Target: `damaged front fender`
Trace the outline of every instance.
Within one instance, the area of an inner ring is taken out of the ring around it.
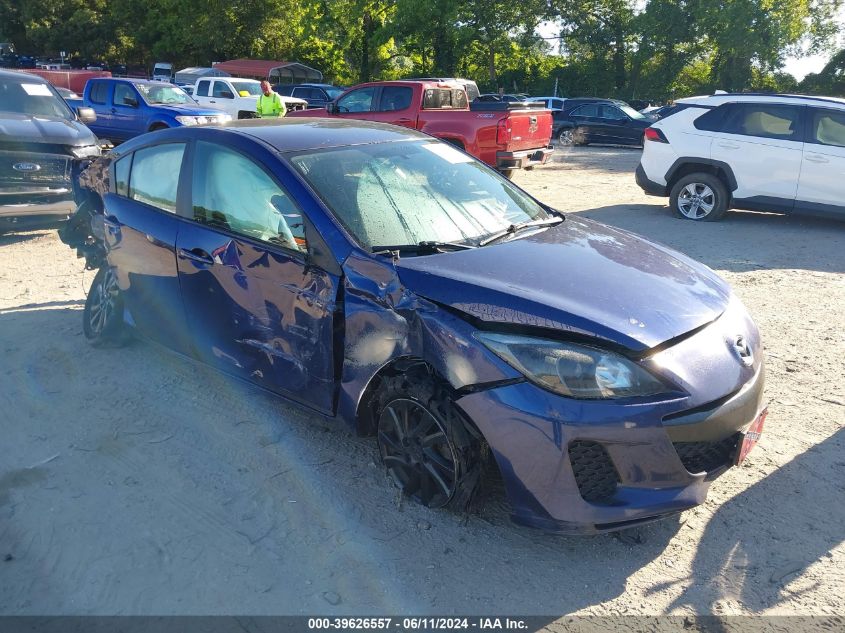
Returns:
[[[409,359],[425,362],[456,391],[521,379],[521,375],[475,340],[472,335],[475,329],[472,325],[424,298],[418,296],[401,284],[391,259],[375,260],[353,252],[344,264],[345,329],[342,371],[337,415],[348,422],[358,424],[359,431],[367,432],[363,413],[372,387],[381,373],[397,367]]]

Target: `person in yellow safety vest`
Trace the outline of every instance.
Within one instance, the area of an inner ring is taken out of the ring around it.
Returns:
[[[266,80],[261,82],[260,86],[263,94],[258,97],[256,104],[256,111],[259,118],[277,118],[286,116],[286,108],[278,93],[272,90],[270,83]]]

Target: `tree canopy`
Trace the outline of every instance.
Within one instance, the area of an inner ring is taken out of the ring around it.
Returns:
[[[210,65],[214,61],[243,57],[299,61],[322,70],[326,79],[340,84],[415,76],[465,76],[476,80],[485,89],[550,94],[556,85],[563,96],[590,94],[635,99],[664,100],[715,89],[736,90],[792,90],[798,87],[794,79],[782,72],[785,57],[800,50],[833,52],[839,33],[837,18],[843,0],[425,0],[210,0],[204,3],[181,0],[0,0],[0,41],[13,41],[19,52],[50,55],[62,50],[80,59],[149,66],[155,61],[172,61],[177,67]],[[841,52],[821,74],[809,76],[800,89],[843,94]]]

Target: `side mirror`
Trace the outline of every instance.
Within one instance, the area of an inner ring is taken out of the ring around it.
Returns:
[[[77,116],[79,121],[85,124],[92,123],[96,121],[97,117],[95,112],[93,108],[87,107],[83,107],[81,106],[77,108]]]
[[[336,103],[337,102],[329,102],[326,106],[327,113],[330,114],[337,114],[339,111],[338,107]]]
[[[230,91],[222,91],[221,96],[223,98],[230,99],[234,99],[234,94]]]
[[[132,96],[124,96],[123,100],[123,104],[135,108],[139,107],[138,106],[138,102],[136,98]]]

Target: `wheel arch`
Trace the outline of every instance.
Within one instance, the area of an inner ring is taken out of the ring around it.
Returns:
[[[737,180],[730,166],[726,163],[710,159],[696,158],[682,158],[675,161],[668,171],[666,177],[667,186],[666,184],[667,191],[671,191],[672,187],[682,178],[690,174],[702,172],[710,174],[715,176],[721,180],[728,190],[730,195],[738,188]]]

